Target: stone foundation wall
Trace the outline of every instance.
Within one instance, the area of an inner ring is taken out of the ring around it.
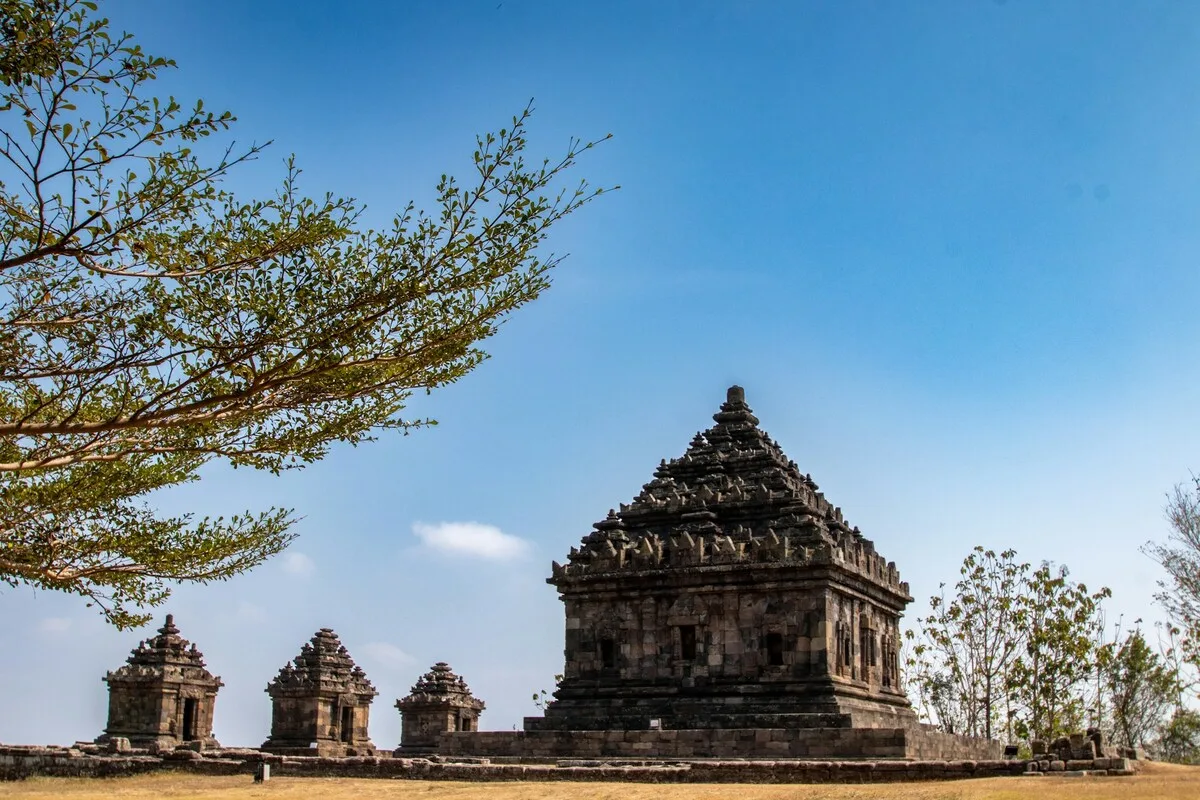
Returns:
[[[185,772],[200,775],[243,775],[248,783],[260,763],[269,763],[274,777],[322,777],[470,781],[588,781],[666,783],[856,783],[939,780],[1043,774],[1039,762],[993,760],[903,761],[895,760],[873,761],[764,760],[677,762],[609,759],[604,761],[564,760],[547,764],[490,763],[487,759],[461,760],[390,758],[381,756],[340,758],[278,756],[254,750],[197,751],[180,749],[162,755],[90,753],[74,748],[0,746],[0,780],[18,780],[34,776],[82,778],[101,778],[159,771]],[[1121,759],[1087,762],[1087,773],[1063,770],[1080,766],[1055,761],[1046,768],[1052,774],[1133,775],[1133,763]]]
[[[906,739],[907,757],[912,759],[929,760],[980,759],[992,760],[1001,758],[1005,747],[1001,742],[984,739],[948,734],[923,724],[919,728],[907,731]]]
[[[82,778],[101,778],[158,771],[186,772],[201,775],[245,775],[248,784],[259,763],[270,763],[272,777],[325,777],[468,781],[597,781],[667,783],[812,783],[901,781],[1021,775],[1027,768],[1024,762],[1003,761],[923,762],[722,761],[669,763],[641,761],[617,765],[599,762],[566,761],[555,764],[507,764],[443,762],[420,759],[373,757],[330,758],[277,756],[254,751],[195,752],[183,750],[161,756],[109,754],[95,755],[68,748],[0,747],[0,780],[18,780],[34,776]]]
[[[803,758],[924,759],[1000,759],[1004,747],[996,742],[953,736],[924,728],[843,728],[811,729],[702,729],[698,730],[458,732],[443,733],[437,751],[444,756],[498,757],[536,759],[639,758],[685,759],[694,758],[742,759]]]
[[[0,746],[0,780],[19,780],[34,776],[69,777],[112,777],[158,771],[163,768],[163,759],[157,756],[143,755],[118,755],[106,758],[92,757],[75,748],[55,747]]]

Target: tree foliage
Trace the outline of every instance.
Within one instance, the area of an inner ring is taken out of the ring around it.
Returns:
[[[1200,764],[1200,712],[1182,707],[1176,709],[1167,723],[1161,730],[1160,734],[1153,747],[1156,757],[1169,762],[1188,764]]]
[[[17,83],[30,84],[35,77],[46,77],[52,73],[62,54],[69,46],[69,35],[64,33],[64,27],[55,25],[61,11],[61,3],[31,2],[24,0],[0,0],[0,83],[10,86]]]
[[[1140,629],[1135,627],[1116,648],[1104,648],[1100,654],[1100,669],[1107,696],[1112,712],[1112,726],[1115,743],[1129,747],[1146,747],[1157,735],[1167,715],[1176,704],[1178,684],[1174,671],[1146,641]]]
[[[1196,669],[1200,669],[1200,477],[1193,476],[1191,488],[1184,484],[1176,485],[1167,498],[1166,515],[1171,529],[1166,543],[1150,542],[1143,547],[1145,552],[1161,564],[1167,574],[1167,580],[1160,582],[1160,592],[1155,596],[1180,631],[1182,657]]]
[[[1091,594],[1085,585],[1069,582],[1067,569],[1045,563],[1035,570],[1017,560],[1015,551],[996,552],[977,547],[964,560],[953,594],[948,600],[944,592],[930,599],[931,615],[919,621],[920,629],[907,634],[912,645],[907,663],[908,683],[917,693],[919,709],[933,722],[949,732],[982,737],[1049,738],[1079,725],[1087,705],[1086,679],[1097,669],[1097,631],[1100,603],[1111,593],[1106,588]]]
[[[1049,739],[1083,728],[1088,707],[1088,679],[1097,673],[1099,659],[1100,607],[1103,600],[1112,595],[1107,587],[1090,594],[1085,584],[1070,582],[1068,568],[1044,563],[1027,580],[1023,590],[1024,620],[1028,630],[1023,651],[1014,668],[1011,690],[1020,699],[1016,728],[1017,734],[1029,739]]]
[[[999,553],[978,546],[964,559],[953,597],[946,599],[944,583],[940,594],[930,599],[931,615],[920,621],[922,634],[912,649],[915,690],[928,700],[942,726],[955,733],[993,738],[1007,718],[1007,688],[1010,673],[1024,641],[1023,611],[1020,589],[1029,564],[1017,563],[1013,549]]]
[[[539,711],[544,712],[547,706],[551,701],[551,693],[544,689],[532,693],[532,701],[534,705]],[[564,676],[561,674],[555,674],[553,677],[554,683],[556,687],[560,684]]]
[[[410,394],[443,386],[465,375],[487,356],[481,346],[510,312],[540,295],[560,257],[538,253],[552,225],[598,195],[584,183],[560,187],[561,176],[591,144],[572,139],[562,158],[531,164],[524,160],[528,108],[497,133],[478,138],[470,181],[442,176],[432,214],[407,206],[381,231],[360,226],[361,205],[329,194],[314,200],[299,191],[297,167],[289,160],[279,188],[266,199],[237,198],[221,184],[230,170],[261,153],[262,146],[201,147],[200,140],[229,130],[233,115],[149,93],[149,83],[175,62],[143,52],[129,34],[113,34],[93,3],[79,0],[0,0],[0,304],[0,581],[81,594],[121,627],[147,619],[138,609],[166,599],[170,581],[226,579],[281,551],[292,537],[290,512],[277,510],[218,519],[160,516],[144,502],[147,493],[196,479],[199,467],[217,457],[235,466],[278,471],[318,461],[334,442],[361,443],[382,430],[406,431],[432,422],[401,416]]]

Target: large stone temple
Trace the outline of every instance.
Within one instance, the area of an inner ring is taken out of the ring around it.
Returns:
[[[661,728],[874,727],[912,724],[916,718],[898,682],[899,617],[911,598],[896,569],[841,514],[759,426],[739,387],[732,387],[711,428],[697,435],[681,458],[663,462],[633,502],[610,512],[549,577],[566,606],[565,676],[538,727],[563,730],[647,728],[654,719]]]
[[[608,513],[569,555],[565,564],[554,563],[550,579],[565,606],[564,675],[542,717],[526,718],[524,732],[444,733],[440,753],[537,757],[692,757],[997,758],[996,744],[941,734],[920,725],[899,682],[899,617],[912,598],[894,563],[886,560],[761,428],[740,387],[733,386],[709,429],[697,434],[682,456],[662,463],[634,501]]]

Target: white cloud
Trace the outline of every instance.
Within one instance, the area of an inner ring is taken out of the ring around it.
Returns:
[[[71,626],[71,620],[67,618],[57,617],[50,617],[40,620],[39,629],[45,633],[61,633],[67,631]]]
[[[302,578],[306,578],[312,575],[316,571],[316,566],[313,560],[308,556],[299,552],[289,552],[284,556],[283,568],[286,573]]]
[[[413,663],[415,659],[395,645],[385,642],[371,642],[362,647],[362,654],[368,659],[388,668],[398,668],[405,667]]]
[[[426,547],[448,554],[482,558],[492,560],[510,560],[521,556],[529,549],[529,543],[521,538],[504,533],[495,526],[471,522],[443,522],[432,525],[419,522],[413,524],[413,531]]]
[[[253,623],[263,623],[268,621],[269,616],[264,608],[253,603],[243,601],[239,603],[234,615],[238,620]]]

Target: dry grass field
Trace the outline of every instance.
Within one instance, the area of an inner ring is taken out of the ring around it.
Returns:
[[[462,783],[387,780],[274,778],[266,785],[254,785],[249,777],[204,777],[185,775],[153,775],[105,780],[37,779],[0,785],[0,797],[87,800],[115,798],[185,798],[189,800],[228,800],[250,798],[345,800],[409,799],[438,800],[687,800],[725,798],[744,800],[1035,800],[1197,800],[1200,796],[1200,767],[1149,764],[1140,775],[1130,778],[1003,778],[906,784],[841,785],[666,785],[611,783]]]

